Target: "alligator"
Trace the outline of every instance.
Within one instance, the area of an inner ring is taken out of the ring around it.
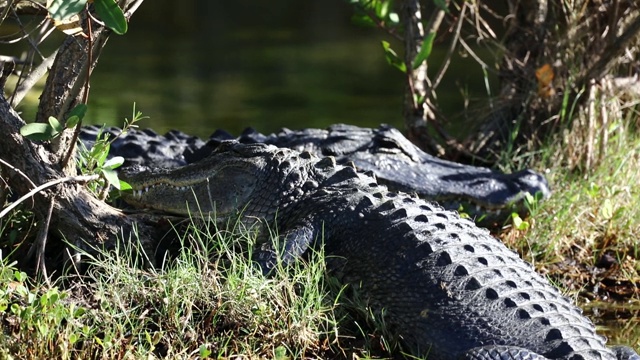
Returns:
[[[413,353],[433,359],[524,360],[561,359],[597,359],[640,360],[640,356],[628,346],[607,347],[605,338],[597,334],[591,321],[575,306],[527,263],[484,229],[448,210],[410,194],[391,192],[370,173],[358,171],[354,166],[336,164],[335,157],[318,158],[312,154],[263,144],[244,144],[225,140],[208,158],[180,168],[134,171],[121,175],[134,189],[123,194],[124,200],[134,206],[183,216],[192,215],[210,216],[223,228],[230,218],[238,217],[249,225],[278,230],[279,246],[265,239],[258,243],[253,258],[267,275],[278,263],[285,266],[308,254],[309,250],[323,246],[327,271],[359,295]]]
[[[528,169],[510,174],[505,174],[485,168],[466,165],[440,159],[423,152],[402,135],[400,131],[385,124],[375,129],[339,124],[323,129],[307,129],[296,131],[285,129],[276,134],[264,135],[250,129],[245,130],[237,139],[220,129],[212,134],[206,145],[201,139],[173,130],[162,137],[151,130],[130,132],[112,143],[111,154],[125,157],[129,164],[134,163],[155,167],[175,167],[201,160],[212,152],[221,141],[234,139],[242,143],[263,143],[312,153],[319,157],[333,156],[339,164],[354,163],[358,169],[373,172],[380,183],[387,185],[391,190],[414,193],[427,200],[436,201],[445,208],[462,212],[484,226],[502,225],[515,211],[524,217],[528,214],[527,194],[537,195],[540,200],[546,198],[551,194],[545,176]],[[99,127],[83,128],[81,138],[88,145],[94,140]],[[115,135],[119,134],[119,129],[110,127],[109,132]]]

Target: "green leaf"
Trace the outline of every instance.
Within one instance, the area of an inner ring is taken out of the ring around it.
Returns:
[[[389,14],[388,19],[393,25],[397,25],[400,21],[399,16],[397,13],[393,12]]]
[[[102,169],[101,171],[108,183],[112,185],[118,189],[120,189],[120,182],[117,174],[114,170],[110,169]]]
[[[34,141],[39,140],[43,141],[52,139],[55,137],[54,130],[50,124],[40,123],[31,123],[23,126],[20,130],[21,135],[29,139]]]
[[[211,352],[207,347],[206,345],[202,344],[199,348],[199,355],[200,359],[203,359],[208,358],[211,353]]]
[[[64,129],[61,123],[54,117],[50,116],[48,119],[48,121],[52,128],[54,132],[53,133],[54,136],[58,134],[64,130]]]
[[[19,271],[15,270],[13,275],[16,281],[19,282],[24,282],[27,278],[27,274],[24,272]]]
[[[602,217],[606,220],[610,220],[613,216],[614,211],[612,201],[609,198],[605,199],[600,209]]]
[[[73,128],[79,123],[80,119],[78,116],[75,115],[68,118],[65,124],[66,128]]]
[[[423,62],[427,60],[430,55],[432,51],[433,44],[436,34],[435,32],[430,32],[425,38],[419,53],[416,56],[414,60],[412,65],[413,69],[418,68]]]
[[[105,24],[109,28],[119,35],[122,35],[126,33],[128,28],[128,25],[123,12],[114,0],[94,0],[95,9],[100,18]]]
[[[381,1],[377,1],[375,5],[375,12],[377,17],[381,19],[386,19],[389,13],[389,9],[391,4],[391,1],[385,0],[387,1],[383,0]]]
[[[67,114],[67,119],[69,119],[74,116],[76,116],[81,120],[83,119],[86,113],[88,108],[86,104],[81,103],[77,105]]]
[[[516,213],[512,213],[512,219],[514,227],[518,230],[527,230],[530,226],[530,224],[526,221],[522,220],[522,218]]]
[[[388,63],[393,66],[397,68],[404,73],[406,73],[406,66],[403,61],[399,58],[395,51],[390,48],[390,44],[386,41],[382,41],[382,45],[385,53],[385,57]]]
[[[54,20],[61,21],[67,19],[83,10],[88,0],[53,0],[51,4],[48,9],[49,13]]]
[[[129,183],[125,182],[127,181],[119,180],[120,185],[120,189],[121,191],[130,190],[132,189],[132,187]]]
[[[124,162],[124,158],[120,156],[116,156],[104,162],[103,168],[110,169],[112,170],[121,166]]]
[[[108,155],[110,147],[109,143],[100,142],[96,142],[90,152],[89,157],[95,161],[96,167],[103,167]]]

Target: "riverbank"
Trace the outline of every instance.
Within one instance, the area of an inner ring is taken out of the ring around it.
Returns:
[[[73,275],[74,269],[59,270],[54,274],[58,279],[52,286],[41,280],[30,278],[22,270],[31,268],[5,252],[0,270],[0,289],[0,316],[5,334],[0,340],[0,358],[178,358],[233,357],[239,353],[252,358],[348,358],[400,356],[401,352],[390,333],[385,332],[384,323],[369,316],[365,306],[342,294],[343,289],[325,274],[322,253],[314,254],[310,260],[290,269],[279,269],[274,277],[264,278],[244,255],[254,240],[250,231],[238,227],[233,234],[220,234],[211,223],[206,226],[191,226],[181,230],[182,251],[159,269],[141,268],[133,258],[133,248],[84,258],[88,266],[81,276]],[[527,165],[547,174],[554,193],[549,200],[532,206],[532,215],[526,219],[515,218],[496,235],[585,309],[613,343],[624,343],[638,349],[640,342],[637,319],[640,311],[640,247],[637,243],[640,233],[640,138],[631,131],[614,131],[599,158],[588,171],[568,151],[564,140],[548,146],[532,157],[516,157],[516,161],[504,166],[518,166],[517,159],[535,159]],[[17,247],[32,227],[28,215],[24,212],[1,224],[0,238],[3,248]]]

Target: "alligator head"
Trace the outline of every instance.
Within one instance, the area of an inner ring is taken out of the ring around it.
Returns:
[[[215,219],[222,220],[243,210],[245,216],[255,216],[266,217],[275,214],[276,210],[288,196],[289,192],[295,192],[300,182],[300,172],[291,172],[291,164],[288,159],[294,160],[296,156],[311,158],[309,153],[298,154],[262,144],[239,146],[234,142],[226,142],[221,145],[217,152],[199,162],[175,169],[155,169],[151,172],[133,168],[121,173],[121,178],[132,186],[132,190],[123,192],[123,199],[129,204],[137,207],[148,208],[179,215],[215,215]],[[286,179],[287,188],[282,188],[282,179]],[[273,189],[282,189],[275,193]],[[218,156],[222,151],[225,156]]]

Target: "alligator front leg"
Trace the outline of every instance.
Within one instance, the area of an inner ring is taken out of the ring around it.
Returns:
[[[266,241],[254,252],[254,260],[258,263],[262,270],[263,274],[267,275],[272,272],[279,262],[286,266],[291,264],[303,255],[315,241],[317,237],[321,232],[312,222],[306,221],[284,231],[284,233],[279,235],[276,242]]]

